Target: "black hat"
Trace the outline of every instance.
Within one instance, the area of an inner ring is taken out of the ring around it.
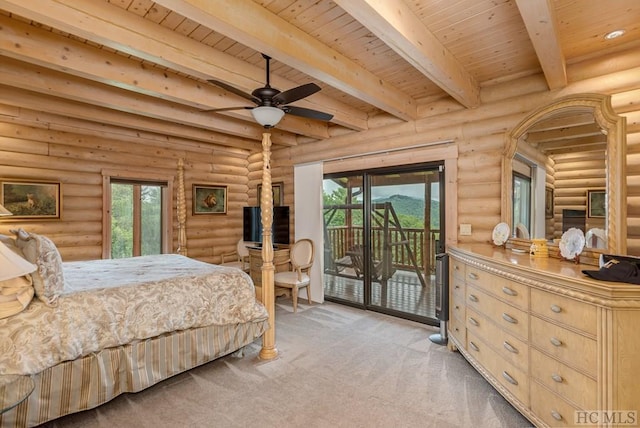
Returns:
[[[600,270],[583,270],[582,272],[593,278],[598,280],[630,283],[635,284],[640,284],[640,270],[637,264],[626,260],[611,259],[601,267]]]

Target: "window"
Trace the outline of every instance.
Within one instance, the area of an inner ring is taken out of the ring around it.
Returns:
[[[170,252],[171,248],[170,190],[169,181],[147,180],[109,176],[105,176],[104,185],[106,210],[103,222],[105,230],[104,234],[103,253],[103,258],[120,258],[165,253]]]
[[[531,178],[515,172],[513,174],[513,224],[515,229],[517,225],[521,224],[525,226],[527,230],[531,230]]]

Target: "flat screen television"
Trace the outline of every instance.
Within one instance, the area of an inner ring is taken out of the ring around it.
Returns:
[[[262,243],[262,234],[261,211],[260,207],[244,207],[243,212],[243,241]],[[289,245],[289,206],[275,206],[273,210],[272,239],[274,244],[280,244]]]

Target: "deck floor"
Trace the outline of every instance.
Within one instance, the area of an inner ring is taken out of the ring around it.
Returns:
[[[425,277],[426,287],[422,286],[416,273],[412,271],[397,270],[384,287],[380,282],[373,282],[372,287],[371,305],[430,318],[435,318],[435,275]],[[363,281],[351,276],[348,268],[339,275],[324,273],[324,296],[363,304],[364,299],[364,290]]]

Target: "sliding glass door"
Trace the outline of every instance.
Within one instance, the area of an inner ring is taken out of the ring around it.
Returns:
[[[444,250],[442,197],[444,193],[442,164],[429,164],[405,168],[365,171],[351,175],[338,175],[326,176],[324,182],[325,214],[325,297],[330,300],[352,304],[374,310],[424,322],[435,321],[435,290],[431,282],[435,280],[435,254]]]
[[[339,301],[355,304],[359,306],[365,304],[363,274],[362,267],[353,263],[358,261],[353,257],[353,252],[362,247],[364,242],[363,223],[363,174],[356,175],[342,175],[326,176],[323,182],[324,216],[324,235],[325,297]]]

